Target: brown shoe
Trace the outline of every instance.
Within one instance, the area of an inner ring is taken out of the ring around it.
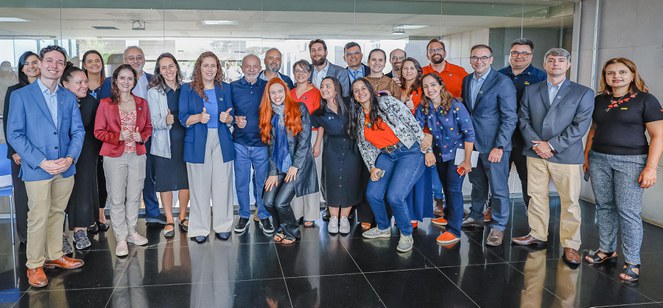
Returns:
[[[46,286],[48,284],[48,280],[44,272],[42,267],[38,267],[38,268],[31,269],[27,269],[27,275],[29,284],[34,287],[39,288]]]
[[[528,246],[544,247],[547,243],[547,242],[539,240],[532,236],[532,235],[528,234],[528,235],[520,237],[516,237],[512,238],[512,242],[517,245]]]
[[[71,258],[64,255],[63,256],[55,260],[50,260],[45,262],[44,267],[50,269],[54,268],[73,269],[79,268],[83,266],[85,261],[78,259]]]
[[[563,260],[572,265],[579,265],[581,261],[581,257],[576,249],[570,248],[565,247],[564,249]]]
[[[444,200],[442,199],[435,199],[434,202],[434,207],[433,211],[435,216],[438,217],[444,217]]]
[[[503,232],[496,229],[491,229],[487,239],[486,240],[486,245],[493,246],[499,246],[502,244],[503,240]]]
[[[492,208],[488,207],[485,212],[483,218],[484,222],[490,222],[492,218],[491,209]]]

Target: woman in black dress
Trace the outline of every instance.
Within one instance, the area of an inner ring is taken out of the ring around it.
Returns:
[[[173,191],[178,191],[178,196],[180,208],[179,215],[179,222],[181,230],[185,232],[189,229],[186,217],[186,211],[189,200],[189,189],[186,165],[183,156],[184,138],[186,130],[175,116],[179,114],[179,107],[180,87],[182,79],[178,62],[171,53],[163,53],[158,57],[154,75],[151,79],[147,97],[153,129],[150,151],[154,158],[155,191],[159,192],[166,216],[166,225],[163,230],[164,237],[170,238],[174,236],[174,222],[172,209],[173,205]]]
[[[320,107],[312,114],[312,125],[318,128],[318,135],[314,147],[314,152],[318,151],[324,138],[324,143],[322,158],[322,186],[326,187],[327,196],[326,200],[331,216],[328,225],[328,232],[334,234],[339,232],[345,234],[350,233],[350,225],[348,217],[353,206],[362,201],[361,173],[357,171],[363,169],[363,162],[357,148],[351,138],[347,135],[346,130],[348,118],[348,103],[343,100],[340,84],[335,77],[327,77],[322,80],[320,88],[322,98]],[[339,211],[340,213],[340,226],[339,223]]]
[[[97,165],[101,142],[94,137],[94,122],[99,102],[92,96],[88,94],[88,87],[86,74],[80,68],[74,67],[70,62],[61,79],[62,85],[77,96],[82,120],[86,132],[81,153],[76,163],[75,184],[67,208],[70,230],[74,230],[74,240],[76,248],[80,250],[91,246],[87,233],[87,228],[95,223],[95,213],[99,208],[99,199],[97,185]]]
[[[11,161],[12,180],[14,189],[14,205],[16,212],[16,226],[18,238],[21,243],[26,243],[27,237],[27,226],[28,200],[24,182],[19,177],[21,159],[18,153],[15,152],[11,146],[7,142],[7,156]],[[20,56],[18,63],[18,71],[19,83],[8,88],[6,94],[4,102],[4,119],[7,119],[9,114],[9,105],[11,93],[35,81],[40,75],[40,70],[39,66],[40,58],[35,52],[27,51]],[[7,127],[7,121],[3,121],[3,129],[6,137]]]

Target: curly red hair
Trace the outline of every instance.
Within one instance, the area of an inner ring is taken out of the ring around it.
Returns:
[[[266,85],[262,98],[260,106],[260,115],[259,124],[262,141],[266,144],[271,143],[271,132],[272,126],[271,122],[273,115],[272,104],[269,92],[270,87],[275,84],[279,84],[283,86],[285,94],[284,121],[285,127],[292,135],[296,135],[302,130],[301,115],[298,103],[291,98],[289,89],[286,83],[279,78],[273,78]]]

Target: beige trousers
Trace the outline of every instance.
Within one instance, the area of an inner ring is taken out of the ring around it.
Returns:
[[[38,181],[26,181],[25,183],[28,199],[28,205],[29,209],[27,223],[26,267],[30,269],[35,268],[42,267],[45,261],[57,259],[63,255],[62,250],[62,236],[66,208],[74,185],[74,175],[64,179],[61,175],[57,175],[50,179]]]
[[[563,247],[568,248],[579,249],[581,242],[580,234],[581,214],[579,203],[580,188],[581,186],[580,165],[555,163],[539,158],[527,157],[528,179],[528,194],[531,198],[528,210],[528,222],[531,229],[530,235],[542,241],[548,241],[548,228],[550,216],[549,193],[549,181],[552,180],[559,194],[561,211],[560,218],[560,241]]]

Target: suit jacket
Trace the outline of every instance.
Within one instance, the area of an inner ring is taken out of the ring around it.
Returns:
[[[99,100],[110,97],[111,95],[111,77],[107,77],[102,84],[102,85],[99,90],[99,94],[97,98]],[[148,81],[148,83],[151,79],[153,75],[152,75],[148,73],[144,72]],[[143,99],[147,99],[146,97]]]
[[[122,130],[118,104],[111,104],[111,98],[105,98],[100,101],[95,120],[95,127],[94,131],[95,137],[103,143],[99,154],[102,156],[119,157],[124,153],[125,145],[125,141],[119,141]],[[144,144],[136,143],[136,155],[142,155],[146,154],[146,148],[145,144],[151,135],[152,131],[149,108],[146,100],[137,96],[133,95],[135,101],[136,111],[136,125],[139,129]]]
[[[347,69],[341,67],[328,62],[329,67],[327,72],[327,76],[332,76],[337,78],[342,88],[342,97],[350,97],[350,86],[349,77]]]
[[[551,105],[549,99],[547,82],[545,81],[526,87],[523,96],[519,113],[519,126],[526,144],[522,154],[531,157],[539,157],[532,148],[532,140],[538,140],[547,141],[555,151],[554,156],[547,161],[568,164],[584,164],[583,144],[582,139],[590,127],[594,105],[594,93],[591,89],[566,79],[562,84]]]
[[[287,134],[289,154],[292,159],[292,166],[298,168],[297,179],[295,185],[295,193],[298,197],[314,193],[319,191],[319,187],[317,179],[317,173],[311,149],[311,124],[309,112],[305,104],[300,102],[299,106],[302,125],[302,130],[294,137],[288,130]],[[271,132],[271,139],[268,150],[270,167],[269,171],[269,175],[278,175],[278,170],[276,164],[272,159],[272,154],[274,150],[275,130],[273,127]]]
[[[54,177],[38,166],[45,160],[54,160],[71,156],[76,162],[82,149],[85,133],[76,96],[71,92],[60,86],[57,92],[58,109],[57,124],[53,122],[51,115],[40,88],[37,82],[33,83],[13,92],[10,98],[11,111],[9,115],[7,127],[7,141],[21,157],[21,171],[19,176],[25,181],[33,181],[46,180]],[[72,164],[61,176],[70,177],[76,173],[75,164]]]
[[[195,92],[189,83],[182,85],[180,92],[179,103],[179,120],[186,128],[184,143],[184,161],[191,163],[204,163],[205,159],[205,149],[208,129],[206,124],[198,123],[188,126],[186,126],[186,122],[191,115],[198,114],[202,112],[204,105],[203,98]],[[219,121],[218,115],[211,115],[210,121],[217,121],[218,126],[217,130],[222,152],[223,162],[228,162],[234,160],[235,156],[235,151],[230,128],[226,124]],[[232,92],[230,84],[224,82],[220,85],[215,82],[215,89],[217,101],[218,111],[222,112],[232,107]],[[234,110],[231,110],[231,115],[234,115]]]
[[[517,126],[517,111],[516,90],[511,80],[506,76],[493,69],[491,69],[479,91],[475,102],[473,102],[474,108],[470,105],[471,96],[470,83],[474,73],[468,75],[463,78],[461,95],[464,103],[472,118],[476,140],[474,145],[476,150],[483,154],[487,154],[494,148],[502,147],[504,151],[511,151],[511,138]]]

